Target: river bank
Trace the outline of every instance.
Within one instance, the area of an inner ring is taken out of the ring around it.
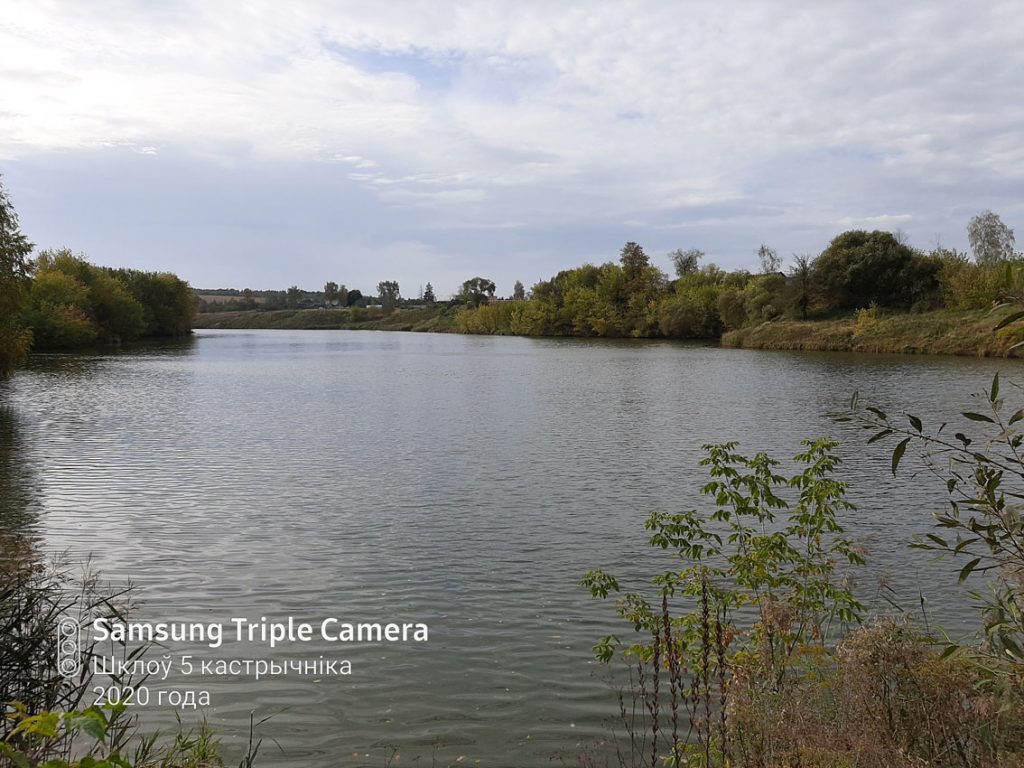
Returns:
[[[803,321],[774,321],[725,333],[722,338],[723,346],[735,348],[789,350],[839,351],[991,357],[1020,357],[1024,348],[1010,349],[1024,339],[1024,327],[1019,323],[997,330],[993,330],[1008,311],[995,313],[985,310],[957,312],[943,310],[929,313],[880,315],[865,310],[852,316],[829,320]]]
[[[886,314],[863,310],[854,315],[832,319],[803,321],[779,320],[723,333],[721,344],[730,348],[947,355],[986,357],[1021,357],[1024,349],[1010,349],[1024,339],[1024,322],[995,331],[995,326],[1010,311],[994,312],[984,310],[957,312],[945,310],[918,314]],[[439,305],[432,308],[400,309],[386,315],[379,310],[337,309],[217,312],[198,314],[195,323],[196,329],[371,330],[433,332],[458,332],[457,318],[461,308]]]

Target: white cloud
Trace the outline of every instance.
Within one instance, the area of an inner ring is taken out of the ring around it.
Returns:
[[[452,0],[393,2],[316,0],[233,4],[186,0],[156,4],[120,1],[13,0],[0,24],[0,159],[115,145],[145,154],[175,148],[229,163],[256,161],[340,164],[350,179],[375,191],[384,205],[430,207],[452,227],[649,220],[651,216],[677,215],[677,222],[656,221],[656,227],[692,227],[692,220],[729,221],[729,215],[702,211],[764,199],[776,213],[743,214],[745,220],[793,221],[794,211],[821,222],[874,221],[880,226],[923,218],[913,207],[920,188],[942,188],[936,220],[966,203],[956,197],[958,186],[1019,185],[1024,179],[1024,109],[1019,82],[1024,63],[1019,3],[753,2],[735,6],[706,2],[551,3],[534,0],[468,4]],[[877,210],[909,211],[879,218]]]

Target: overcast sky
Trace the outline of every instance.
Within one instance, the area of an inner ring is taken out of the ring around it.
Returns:
[[[635,239],[667,271],[670,249],[696,247],[725,268],[755,267],[757,246],[767,242],[784,255],[818,252],[844,228],[901,229],[918,247],[966,247],[965,225],[972,215],[989,208],[1024,235],[1024,2],[748,2],[568,2],[499,0],[493,2],[124,0],[6,0],[0,20],[0,170],[27,236],[42,248],[69,247],[99,264],[174,271],[197,287],[320,288],[329,279],[366,291],[391,278],[413,297],[428,280],[444,295],[472,275],[489,276],[506,295],[517,278],[529,285],[569,266],[615,259],[624,242]]]

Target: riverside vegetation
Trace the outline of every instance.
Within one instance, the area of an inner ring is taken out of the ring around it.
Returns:
[[[402,299],[395,281],[387,281],[379,298],[341,290],[348,299],[325,300],[338,294],[337,284],[328,282],[324,292],[303,292],[296,288],[266,297],[259,306],[251,293],[205,303],[198,323],[205,328],[359,328],[514,335],[699,339],[721,339],[726,346],[770,348],[991,355],[1008,356],[1024,337],[1024,328],[1011,324],[994,335],[990,331],[1003,315],[991,315],[993,307],[1024,298],[1024,258],[1014,250],[1013,232],[989,211],[974,218],[968,228],[974,256],[940,247],[927,252],[912,248],[891,232],[850,230],[837,236],[817,257],[797,256],[787,274],[780,271],[781,260],[773,249],[763,244],[758,251],[761,272],[725,271],[713,264],[699,265],[705,254],[694,249],[669,253],[677,274],[672,280],[653,264],[641,246],[632,241],[624,246],[617,261],[562,271],[549,280],[536,283],[528,295],[519,282],[510,299],[494,299],[494,283],[479,277],[465,281],[459,294],[447,303],[435,303],[430,285],[423,298]]]
[[[631,672],[629,688],[620,695],[621,728],[617,755],[621,766],[660,765],[783,767],[1024,766],[1024,516],[1018,501],[1024,497],[1023,409],[1011,412],[1004,404],[998,374],[982,397],[984,410],[959,414],[960,428],[944,423],[930,431],[916,414],[892,416],[855,398],[837,420],[854,421],[872,432],[869,442],[897,439],[890,462],[894,476],[910,444],[918,444],[926,468],[944,480],[949,495],[943,510],[934,515],[935,529],[907,544],[958,559],[954,577],[963,582],[975,575],[988,581],[972,591],[982,623],[978,641],[960,644],[917,624],[907,615],[866,617],[845,571],[863,563],[861,553],[844,534],[841,517],[853,508],[844,500],[845,484],[834,478],[839,465],[832,440],[809,441],[795,459],[804,469],[790,478],[777,473],[778,462],[763,454],[742,456],[734,443],[704,446],[711,480],[702,489],[712,502],[708,512],[655,513],[646,520],[652,545],[671,552],[681,563],[652,579],[653,594],[631,591],[618,598],[619,613],[633,631],[626,642],[604,636],[594,648],[601,662],[620,658]],[[622,593],[616,577],[596,569],[582,581],[599,599]]]
[[[34,260],[30,258],[34,247],[19,229],[17,216],[4,188],[0,183],[0,373],[11,370],[29,351],[70,350],[114,345],[140,338],[185,336],[190,333],[196,310],[196,301],[191,286],[173,274],[99,267],[65,249],[41,252]]]
[[[186,728],[179,719],[177,732],[142,734],[138,718],[122,703],[89,706],[85,701],[93,688],[92,659],[101,656],[94,641],[80,649],[80,670],[76,676],[64,677],[59,667],[61,637],[57,625],[72,619],[81,624],[87,615],[122,619],[131,608],[132,587],[117,588],[103,582],[85,565],[78,569],[59,559],[45,562],[23,536],[0,534],[3,556],[0,560],[0,699],[5,705],[4,717],[0,721],[0,765],[15,768],[217,768],[223,766],[218,741],[206,723]],[[261,745],[252,739],[250,728],[250,743],[238,768],[251,768]],[[140,657],[148,650],[142,646],[129,652],[122,643],[103,650],[106,654],[119,648],[126,663]],[[116,673],[109,682],[119,690],[131,689],[142,682]]]

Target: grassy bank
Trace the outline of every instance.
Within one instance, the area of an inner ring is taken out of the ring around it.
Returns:
[[[848,351],[877,353],[902,353],[1005,357],[1022,355],[1024,348],[1010,351],[1013,345],[1024,340],[1024,324],[1018,323],[998,331],[992,330],[1008,312],[973,311],[959,312],[945,310],[918,314],[884,314],[863,310],[852,316],[829,320],[801,321],[778,320],[725,333],[722,339],[723,346],[739,348],[787,350]]]
[[[441,332],[452,331],[457,308],[449,308],[446,304],[426,309],[398,309],[389,314],[376,310],[358,308],[336,309],[258,311],[254,310],[204,313],[197,315],[194,325],[196,329],[272,329],[295,330],[371,330]]]

